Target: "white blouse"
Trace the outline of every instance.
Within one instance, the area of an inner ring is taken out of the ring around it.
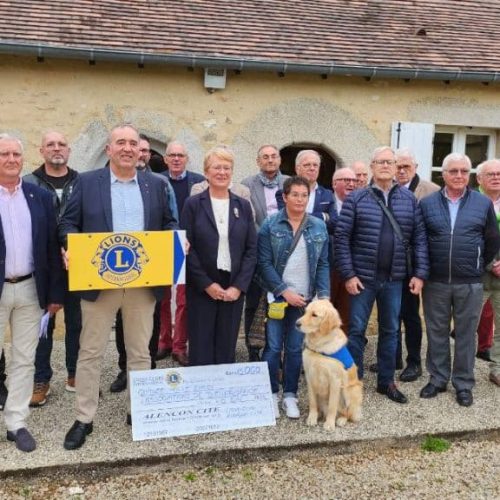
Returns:
[[[212,208],[216,223],[219,236],[217,259],[217,269],[229,272],[231,271],[231,262],[229,242],[228,232],[229,226],[229,199],[219,199],[210,197]]]

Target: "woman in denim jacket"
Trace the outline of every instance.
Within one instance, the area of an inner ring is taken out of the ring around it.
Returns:
[[[296,321],[303,313],[304,306],[316,296],[320,298],[329,298],[330,288],[328,254],[328,235],[325,223],[321,220],[306,213],[309,196],[309,185],[305,179],[296,176],[286,180],[283,189],[284,208],[264,221],[258,236],[258,275],[264,288],[268,293],[268,302],[281,302],[286,304],[283,319],[267,319],[266,345],[261,359],[268,363],[274,402],[275,414],[279,416],[279,373],[281,354],[284,347],[283,380],[283,408],[289,418],[299,418],[300,414],[297,403],[298,382],[301,370],[303,334],[296,328]]]

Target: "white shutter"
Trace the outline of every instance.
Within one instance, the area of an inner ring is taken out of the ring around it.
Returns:
[[[391,145],[393,149],[407,148],[411,150],[417,159],[418,167],[418,173],[421,178],[427,180],[431,179],[433,145],[434,131],[434,124],[405,122],[392,122]]]

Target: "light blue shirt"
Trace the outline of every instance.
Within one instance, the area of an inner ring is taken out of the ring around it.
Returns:
[[[143,202],[137,178],[137,174],[131,179],[124,181],[118,179],[110,169],[111,181],[111,198],[112,210],[113,232],[120,232],[144,231],[144,211]]]
[[[448,207],[450,216],[451,230],[453,231],[457,216],[459,207],[465,193],[465,189],[464,191],[460,197],[456,200],[451,200],[448,196],[448,194],[446,188],[444,190],[445,199],[446,198],[448,202]]]

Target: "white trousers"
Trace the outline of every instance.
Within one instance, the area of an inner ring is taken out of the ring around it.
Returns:
[[[11,348],[10,363],[7,371],[8,375],[7,381],[8,395],[4,410],[4,418],[6,426],[9,431],[15,431],[26,426],[26,420],[29,414],[29,404],[32,396],[34,375],[35,368],[34,363],[39,333],[41,319],[43,312],[39,305],[34,277],[13,285],[5,281],[0,299],[0,352],[3,347],[6,327],[10,324],[11,334]]]

